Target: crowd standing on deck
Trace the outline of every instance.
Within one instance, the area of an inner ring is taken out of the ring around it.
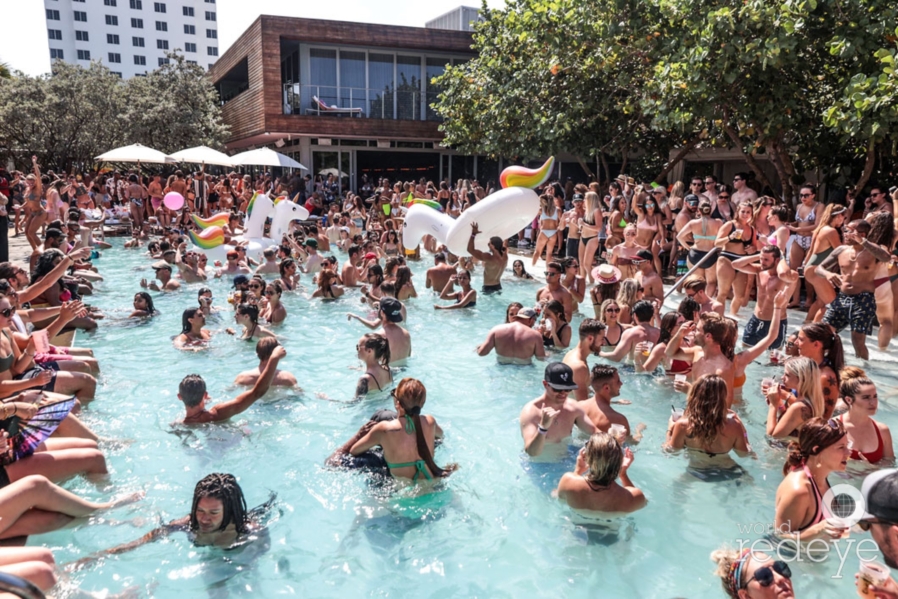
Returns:
[[[501,293],[503,277],[533,282],[533,300],[509,303],[504,322],[497,322],[475,351],[510,367],[547,359],[539,398],[521,398],[522,450],[534,460],[564,454],[575,426],[586,436],[573,471],[560,478],[555,495],[574,510],[615,517],[652,507],[628,472],[646,425],[630,423],[622,407],[620,361],[637,372],[662,370],[685,397],[685,409],[672,412],[663,450],[687,454],[689,473],[703,480],[740,473],[730,455],[751,456],[753,447],[738,413],[745,385],[760,386],[767,401],[766,435],[783,444],[783,481],[769,510],[779,536],[802,551],[809,540],[835,541],[847,534],[849,525],[825,503],[830,473],[844,470],[849,459],[887,466],[895,457],[890,430],[874,419],[879,401],[875,382],[859,367],[847,366],[839,333],[847,327],[856,357],[869,358],[868,337],[877,331],[876,346],[884,351],[893,337],[898,287],[895,217],[898,192],[874,185],[866,198],[850,192],[843,202],[823,203],[814,185],[802,185],[796,210],[763,193],[747,173],[736,174],[730,186],[709,175],[671,185],[639,184],[624,175],[607,185],[548,182],[539,188],[540,208],[531,225],[511,239],[490,238],[486,252],[474,248],[480,229],[472,224],[467,256],[456,256],[429,237],[417,248],[402,246],[403,210],[415,199],[432,200],[453,217],[486,199],[495,186],[465,179],[455,182],[364,180],[358,194],[340,191],[334,176],[215,175],[201,171],[146,175],[137,171],[75,174],[44,172],[33,158],[31,171],[1,172],[4,205],[14,214],[14,235],[25,235],[33,251],[27,265],[0,263],[0,423],[10,443],[0,469],[0,538],[20,541],[96,512],[141,499],[134,494],[92,504],[55,485],[69,477],[106,475],[106,464],[95,434],[76,416],[94,397],[101,366],[88,350],[50,343],[72,329],[102,334],[102,314],[84,301],[104,283],[92,259],[109,245],[103,234],[112,225],[130,226],[130,238],[119,251],[146,251],[155,279],[135,281],[132,318],[154,318],[158,294],[178,292],[185,301],[181,328],[172,341],[179,350],[202,352],[212,336],[204,324],[214,311],[211,289],[199,287],[195,302],[185,288],[223,277],[230,282],[234,324],[226,332],[255,345],[259,365],[235,378],[246,389],[231,401],[212,401],[201,375],[187,375],[177,387],[185,412],[178,426],[222,422],[246,410],[273,386],[297,387],[297,376],[278,368],[288,351],[277,340],[277,325],[290,318],[287,294],[303,293],[303,301],[336,302],[350,294],[363,301],[370,314],[347,313],[347,320],[362,325],[356,350],[363,367],[354,396],[390,395],[394,410],[379,410],[325,460],[328,465],[433,489],[464,464],[438,465],[435,452],[444,436],[421,380],[393,376],[414,355],[405,302],[432,303],[435,310],[474,310],[482,296]],[[216,473],[198,483],[189,515],[102,555],[119,553],[179,530],[190,532],[198,545],[229,546],[263,527],[261,515],[275,500],[249,511],[235,476]],[[713,554],[725,592],[732,597],[793,597],[789,564],[760,552],[723,548]],[[862,489],[866,507],[858,526],[871,531],[889,567],[898,568],[898,470],[883,469],[869,476]],[[254,193],[286,198],[307,208],[312,220],[295,224],[256,260],[238,240]],[[9,547],[0,551],[0,570],[18,574],[47,590],[57,583],[53,557],[46,549]],[[225,239],[237,244],[219,264],[190,246],[186,233],[197,225],[190,215],[204,218],[226,212]],[[876,597],[898,597],[898,584],[873,566],[860,572],[858,586]],[[33,446],[21,443],[20,426],[43,416],[53,418],[52,434]],[[746,366],[766,355],[783,369],[778,376],[749,382]],[[674,291],[679,305],[665,313],[664,275],[683,275]],[[422,287],[416,287],[406,260],[433,260]],[[172,190],[185,196],[185,208],[171,211],[161,199]],[[788,323],[786,308],[804,308],[805,322]],[[530,260],[511,258],[509,250],[533,251]],[[741,334],[735,316],[750,314]]]

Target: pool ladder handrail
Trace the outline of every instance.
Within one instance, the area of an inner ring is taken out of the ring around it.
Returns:
[[[13,594],[22,599],[46,599],[45,594],[37,587],[25,579],[11,574],[0,572],[0,592],[5,592]]]

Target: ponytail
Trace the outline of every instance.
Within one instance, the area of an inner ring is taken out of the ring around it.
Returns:
[[[421,420],[421,407],[426,400],[426,390],[421,382],[412,378],[403,378],[395,390],[395,396],[398,402],[405,412],[407,418],[411,418],[414,424],[416,439],[417,450],[422,459],[436,478],[443,478],[447,477],[458,468],[458,464],[450,464],[444,469],[439,467],[435,462],[426,441]],[[413,404],[407,408],[406,404]]]
[[[819,417],[808,419],[799,429],[797,441],[790,442],[788,449],[789,453],[783,468],[784,475],[804,465],[810,457],[818,454],[838,441],[846,435],[843,423],[839,420],[833,419],[825,420]]]

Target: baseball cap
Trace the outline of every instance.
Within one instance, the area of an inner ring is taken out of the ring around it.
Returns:
[[[693,194],[689,194],[684,197],[684,201],[687,203],[695,203],[695,204],[699,203],[699,199],[697,195]]]
[[[578,193],[573,195],[572,202],[580,202],[584,201],[584,196]]]
[[[535,310],[529,308],[523,308],[519,310],[515,316],[515,318],[524,319],[530,319],[535,318],[538,316]]]
[[[861,492],[864,502],[865,512],[860,520],[875,519],[898,523],[898,469],[884,469],[866,476],[862,485]]]
[[[574,376],[573,371],[570,366],[561,362],[553,362],[546,367],[544,375],[544,379],[546,383],[555,390],[576,390],[578,387],[574,382]]]
[[[172,268],[170,264],[164,261],[157,261],[151,266],[155,270],[161,270],[166,269],[170,271],[172,270]]]
[[[647,250],[643,249],[644,250],[639,250],[636,255],[636,256],[642,260],[646,260],[651,261],[653,260],[653,256],[651,252]]]
[[[248,284],[250,280],[247,276],[243,274],[238,274],[240,275],[235,276],[233,280],[233,287],[235,288],[239,285],[243,285]]]
[[[317,240],[316,239],[308,238],[307,240],[306,238],[304,245],[307,247],[312,247],[317,249],[319,244]]]
[[[388,321],[395,323],[402,322],[403,318],[401,313],[402,305],[400,301],[391,297],[383,297],[380,301],[380,309],[387,317]]]
[[[377,255],[373,252],[369,252],[364,256],[364,260],[375,260],[377,259]]]

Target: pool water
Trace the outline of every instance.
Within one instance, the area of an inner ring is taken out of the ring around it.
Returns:
[[[78,477],[64,486],[91,499],[145,488],[145,501],[29,541],[50,546],[61,564],[139,537],[159,523],[187,515],[195,482],[212,471],[236,474],[251,508],[278,492],[280,513],[269,526],[269,538],[237,551],[195,548],[183,533],[105,560],[71,575],[74,582],[89,590],[142,588],[159,597],[303,595],[309,597],[414,596],[449,597],[590,596],[613,597],[722,597],[709,553],[723,543],[756,537],[773,519],[774,497],[786,453],[767,445],[763,433],[766,411],[759,389],[759,379],[776,371],[759,363],[751,366],[741,413],[757,456],[738,460],[747,473],[738,479],[707,483],[686,473],[686,457],[661,452],[671,404],[682,408],[686,400],[663,378],[625,373],[622,394],[632,405],[618,407],[631,421],[648,425],[629,475],[648,497],[648,507],[624,520],[615,536],[596,531],[549,495],[560,477],[574,465],[575,446],[560,463],[532,463],[523,454],[517,418],[524,403],[540,395],[543,366],[499,367],[494,356],[479,358],[474,351],[489,329],[502,321],[508,302],[533,303],[538,283],[508,280],[502,296],[479,297],[475,310],[437,312],[423,282],[429,260],[411,264],[420,297],[407,302],[414,356],[396,377],[418,377],[429,389],[425,412],[434,415],[447,434],[435,461],[461,465],[439,494],[411,499],[385,496],[362,475],[323,468],[325,458],[356,431],[375,409],[392,407],[387,394],[350,404],[359,372],[354,345],[367,328],[346,320],[347,312],[366,313],[355,290],[337,302],[309,301],[303,294],[283,295],[290,316],[276,331],[289,353],[280,366],[296,375],[303,392],[275,391],[227,424],[183,430],[170,425],[184,414],[176,390],[184,374],[201,373],[213,401],[233,398],[241,391],[231,384],[237,372],[257,366],[253,344],[217,333],[208,352],[192,353],[174,350],[170,339],[179,332],[182,309],[196,306],[196,284],[169,295],[153,293],[160,316],[139,324],[127,319],[141,277],[153,277],[149,259],[140,251],[123,250],[119,241],[97,261],[105,280],[90,301],[108,315],[95,335],[79,334],[78,344],[93,348],[103,368],[96,400],[85,410],[85,420],[105,439],[111,481],[97,485]],[[798,596],[841,597],[853,595],[857,558],[851,555],[837,580],[838,560],[792,564]],[[880,383],[880,419],[896,428],[895,378],[882,363],[867,366]],[[215,331],[234,324],[226,300],[230,283],[219,279],[209,284],[224,318],[206,325]],[[861,485],[856,471],[850,484]],[[851,539],[869,538],[857,531]]]

